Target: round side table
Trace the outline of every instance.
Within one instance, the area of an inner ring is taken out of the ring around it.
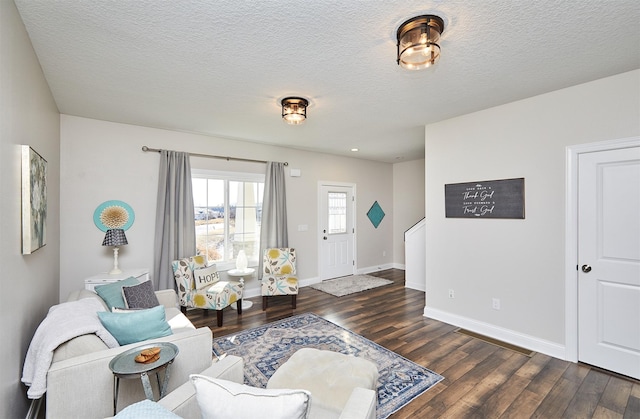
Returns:
[[[244,285],[244,277],[251,277],[255,272],[255,268],[247,268],[243,270],[235,269],[227,270],[227,274],[232,277],[236,277],[240,278],[238,281]],[[243,298],[242,301],[242,310],[247,309],[252,307],[253,303],[254,302],[248,301]],[[236,303],[231,305],[232,308],[237,309]]]
[[[159,393],[159,399],[165,396],[170,375],[170,367],[179,351],[177,346],[168,342],[157,342],[136,347],[119,354],[112,359],[109,366],[114,376],[114,416],[117,412],[117,404],[120,379],[134,379],[139,378],[142,382],[143,388],[147,399],[154,401],[153,391],[148,374],[155,373],[157,378]],[[157,361],[147,364],[135,362],[135,358],[142,350],[151,348],[157,347],[161,348],[160,357]],[[163,382],[161,384],[159,374],[161,370],[165,370]]]

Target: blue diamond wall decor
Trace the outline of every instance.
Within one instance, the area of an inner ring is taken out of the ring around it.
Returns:
[[[378,203],[379,202],[375,201],[367,213],[367,216],[370,220],[376,229],[378,227],[385,215],[384,211],[382,209]]]

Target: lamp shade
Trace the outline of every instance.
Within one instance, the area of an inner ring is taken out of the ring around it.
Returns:
[[[424,15],[415,17],[406,21],[398,28],[397,35],[397,63],[402,67],[411,70],[417,70],[429,67],[435,64],[438,60],[440,56],[440,47],[439,45],[440,37],[444,30],[444,22],[442,18],[434,15]]]
[[[285,122],[289,124],[296,125],[305,122],[307,116],[306,111],[308,106],[308,102],[306,99],[299,97],[288,97],[281,100],[282,109],[282,117]]]
[[[102,243],[103,246],[116,246],[127,245],[128,243],[123,229],[110,229],[106,231],[104,239]]]

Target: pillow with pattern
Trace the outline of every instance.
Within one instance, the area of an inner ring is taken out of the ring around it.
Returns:
[[[122,286],[122,294],[127,308],[132,309],[143,309],[156,307],[160,304],[154,291],[152,282],[149,280],[136,285],[130,286]]]

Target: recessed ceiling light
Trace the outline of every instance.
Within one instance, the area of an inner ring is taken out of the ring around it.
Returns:
[[[351,151],[353,152],[357,152],[360,150],[357,148],[351,148]]]

